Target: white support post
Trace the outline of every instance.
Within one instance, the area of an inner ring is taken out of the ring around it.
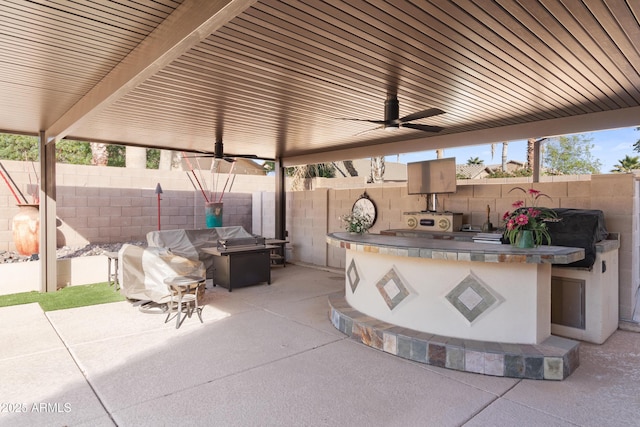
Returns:
[[[40,216],[40,229],[39,252],[41,274],[40,287],[42,292],[54,292],[57,288],[57,277],[56,232],[57,228],[56,217],[56,171],[55,142],[47,142],[45,131],[40,131],[39,136],[40,182],[39,198],[40,202],[39,212]]]

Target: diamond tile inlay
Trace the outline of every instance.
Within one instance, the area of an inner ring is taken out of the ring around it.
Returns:
[[[472,310],[483,300],[481,296],[470,287],[469,287],[459,296],[459,300],[466,306],[468,310]]]
[[[474,275],[470,274],[464,279],[445,296],[447,300],[471,323],[479,316],[498,302],[498,300],[488,289],[486,285],[482,284]]]
[[[355,292],[360,280],[356,265],[354,259],[352,259],[348,269],[347,270],[347,276],[352,292]]]
[[[397,296],[400,292],[400,290],[396,284],[391,280],[384,285],[384,289],[390,299],[392,299]]]
[[[393,268],[388,272],[379,280],[376,286],[389,308],[392,310],[410,294],[395,270]]]

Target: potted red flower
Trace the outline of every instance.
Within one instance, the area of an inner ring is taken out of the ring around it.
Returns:
[[[546,222],[557,219],[557,214],[551,209],[539,206],[539,202],[541,198],[545,198],[552,199],[547,195],[542,193],[538,190],[531,188],[527,190],[520,187],[516,187],[509,191],[519,190],[528,196],[529,203],[528,204],[523,200],[519,200],[512,204],[513,210],[505,212],[502,218],[505,223],[505,236],[513,246],[522,248],[538,246],[545,243],[550,245],[551,241]]]

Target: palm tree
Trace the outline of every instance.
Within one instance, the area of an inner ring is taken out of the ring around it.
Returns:
[[[353,165],[353,161],[351,160],[347,160],[343,161],[343,164],[350,176],[355,177],[353,176],[358,176],[358,172],[357,171]]]
[[[502,142],[502,172],[506,172],[507,153],[508,151],[508,142]],[[493,160],[496,144],[492,142],[491,147],[491,156]]]
[[[376,156],[371,158],[371,167],[370,182],[376,183],[380,183],[384,181],[385,165],[385,160],[384,156]]]
[[[506,172],[507,170],[507,158],[508,146],[508,142],[503,142],[502,145],[502,171]]]
[[[107,144],[103,143],[90,142],[90,146],[92,157],[91,163],[94,165],[103,166],[107,166],[109,156],[108,153]]]
[[[534,162],[535,142],[535,138],[528,138],[527,141],[527,150],[526,148],[527,156],[527,168],[531,169],[532,171],[534,168]]]
[[[467,165],[481,165],[483,164],[483,160],[482,160],[477,157],[470,157],[467,161]]]
[[[616,173],[626,173],[630,172],[634,170],[640,169],[640,156],[632,156],[626,155],[624,159],[618,160],[619,164],[615,165],[611,172]]]

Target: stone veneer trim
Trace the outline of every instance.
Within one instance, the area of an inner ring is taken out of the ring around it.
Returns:
[[[342,293],[336,293],[329,296],[328,300],[330,309],[329,317],[334,327],[356,341],[385,352],[414,361],[444,368],[487,375],[540,380],[564,380],[579,367],[579,342],[553,335],[538,345],[488,342],[434,335],[397,326],[369,317],[351,307],[347,302]]]
[[[584,249],[547,246],[543,246],[533,249],[519,249],[506,245],[482,244],[466,242],[441,240],[437,245],[450,246],[446,249],[422,247],[394,246],[386,246],[377,239],[373,241],[359,241],[345,233],[329,233],[326,237],[327,244],[335,247],[362,252],[374,252],[387,255],[454,261],[469,261],[489,263],[523,263],[546,264],[567,264],[584,259]],[[404,238],[402,241],[403,245],[418,244],[421,239],[413,238]],[[360,236],[359,239],[366,239],[368,236]],[[368,239],[376,239],[373,234]],[[382,238],[390,239],[390,237],[382,235]],[[469,243],[473,246],[462,246]],[[551,250],[555,252],[544,253]]]

